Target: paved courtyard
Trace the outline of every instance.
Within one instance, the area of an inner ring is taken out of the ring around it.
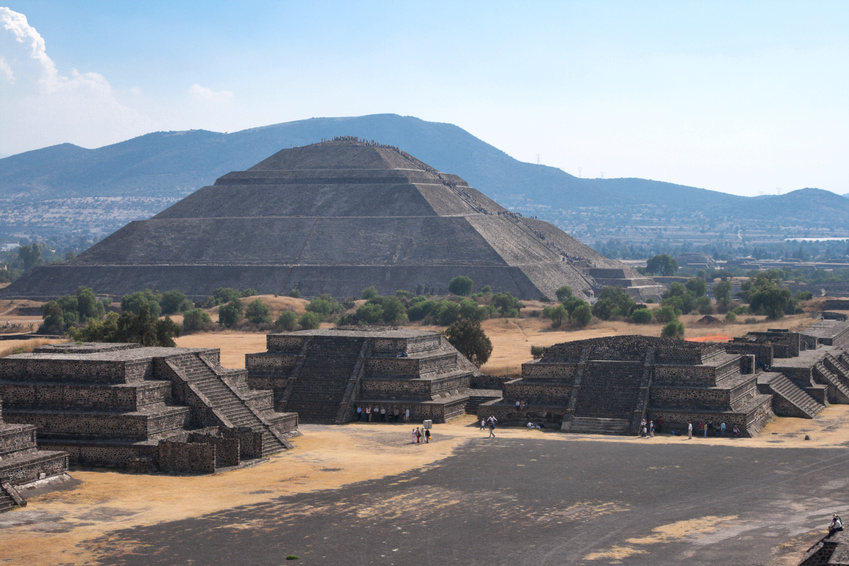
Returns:
[[[539,565],[578,564],[774,564],[793,563],[791,554],[811,544],[811,531],[824,529],[832,513],[849,507],[849,450],[842,448],[744,448],[740,445],[708,445],[698,439],[660,444],[634,438],[623,442],[555,441],[542,434],[535,438],[473,438],[460,445],[455,454],[424,468],[330,490],[280,497],[187,519],[114,531],[86,544],[98,548],[103,564],[380,564],[393,565],[470,564]]]

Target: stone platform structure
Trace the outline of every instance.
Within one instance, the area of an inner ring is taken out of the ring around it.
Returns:
[[[88,466],[114,466],[136,471],[160,470],[193,473],[210,473],[261,458],[290,447],[287,437],[297,434],[297,414],[274,412],[272,396],[268,392],[252,391],[246,387],[246,371],[221,368],[218,349],[150,348],[132,344],[60,344],[40,347],[30,354],[17,354],[0,359],[0,396],[5,400],[5,417],[8,422],[38,429],[38,447],[67,451],[71,463]]]
[[[744,437],[754,435],[772,418],[771,397],[758,391],[753,356],[727,353],[722,346],[640,336],[618,336],[563,343],[547,348],[541,360],[522,364],[522,378],[504,383],[502,400],[483,404],[478,409],[479,419],[494,415],[501,423],[523,425],[529,422],[556,427],[568,432],[617,434],[638,434],[641,419],[654,420],[663,419],[663,430],[685,431],[688,422],[725,422],[729,430],[736,424]],[[517,400],[528,402],[519,412],[514,405]]]
[[[68,468],[68,455],[65,451],[39,450],[36,443],[36,427],[31,425],[5,423],[3,417],[3,402],[0,398],[0,512],[8,511],[16,506],[25,506],[26,502],[20,492],[20,488],[41,480],[48,480],[65,476]]]
[[[397,409],[402,416],[408,408],[413,422],[429,419],[436,423],[464,413],[470,396],[470,381],[481,374],[476,367],[439,335],[433,332],[401,329],[369,330],[322,329],[267,335],[267,352],[246,355],[247,381],[250,388],[274,391],[275,410],[296,411],[302,423],[343,423],[357,419],[356,407],[384,408],[390,416]]]
[[[101,294],[119,296],[144,289],[178,289],[191,297],[207,297],[216,287],[253,288],[262,293],[288,293],[293,287],[309,298],[326,292],[336,297],[358,296],[363,288],[374,286],[383,294],[392,294],[399,289],[443,295],[451,278],[460,275],[470,276],[477,284],[524,299],[553,298],[557,288],[566,285],[581,299],[590,299],[603,285],[619,285],[638,300],[659,297],[664,288],[621,263],[603,256],[551,224],[510,212],[454,175],[442,173],[394,147],[344,138],[281,151],[247,170],[227,174],[150,219],[133,222],[68,262],[39,267],[0,291],[0,297],[48,300],[74,291],[82,284]]]

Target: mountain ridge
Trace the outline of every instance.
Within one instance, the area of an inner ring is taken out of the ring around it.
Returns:
[[[459,175],[480,191],[512,210],[546,219],[565,229],[575,229],[584,222],[591,226],[604,224],[601,216],[617,215],[616,226],[630,226],[636,222],[662,224],[672,219],[728,225],[769,222],[777,227],[791,226],[833,231],[844,226],[831,216],[849,214],[849,199],[829,191],[802,189],[781,195],[746,197],[660,181],[632,178],[598,179],[579,178],[554,167],[521,162],[457,126],[393,114],[379,114],[359,117],[315,118],[252,128],[231,133],[191,130],[175,132],[155,132],[96,149],[61,144],[0,159],[0,207],[10,207],[24,200],[33,203],[50,199],[106,198],[111,197],[174,199],[189,194],[229,172],[242,170],[285,148],[305,145],[338,136],[353,136],[399,147],[443,172]],[[38,226],[38,213],[30,213],[35,218],[13,222],[19,231],[25,225]],[[150,216],[165,207],[162,200],[148,211]]]

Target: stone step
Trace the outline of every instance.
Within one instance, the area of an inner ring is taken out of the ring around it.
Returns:
[[[626,419],[610,418],[573,417],[569,433],[588,434],[625,435],[629,433],[630,425],[630,421]]]
[[[774,395],[777,395],[798,409],[808,418],[812,418],[825,408],[803,390],[797,386],[788,378],[782,374],[778,374],[769,381],[769,386]]]

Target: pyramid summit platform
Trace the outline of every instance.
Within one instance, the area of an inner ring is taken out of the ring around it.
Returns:
[[[338,139],[280,151],[246,171],[231,172],[148,220],[132,222],[70,261],[38,268],[0,292],[1,297],[48,299],[74,292],[80,284],[94,289],[96,293],[118,296],[147,288],[163,291],[175,288],[192,297],[209,296],[216,287],[252,288],[261,293],[286,293],[297,287],[305,297],[328,293],[336,297],[358,296],[363,289],[372,285],[385,295],[401,289],[417,292],[445,293],[449,280],[461,274],[473,278],[477,289],[489,284],[495,292],[509,292],[522,299],[553,298],[556,289],[567,284],[578,297],[589,298],[604,285],[622,286],[638,300],[660,295],[663,288],[615,260],[608,259],[549,223],[511,213],[454,175],[442,173],[394,147],[348,138]]]

